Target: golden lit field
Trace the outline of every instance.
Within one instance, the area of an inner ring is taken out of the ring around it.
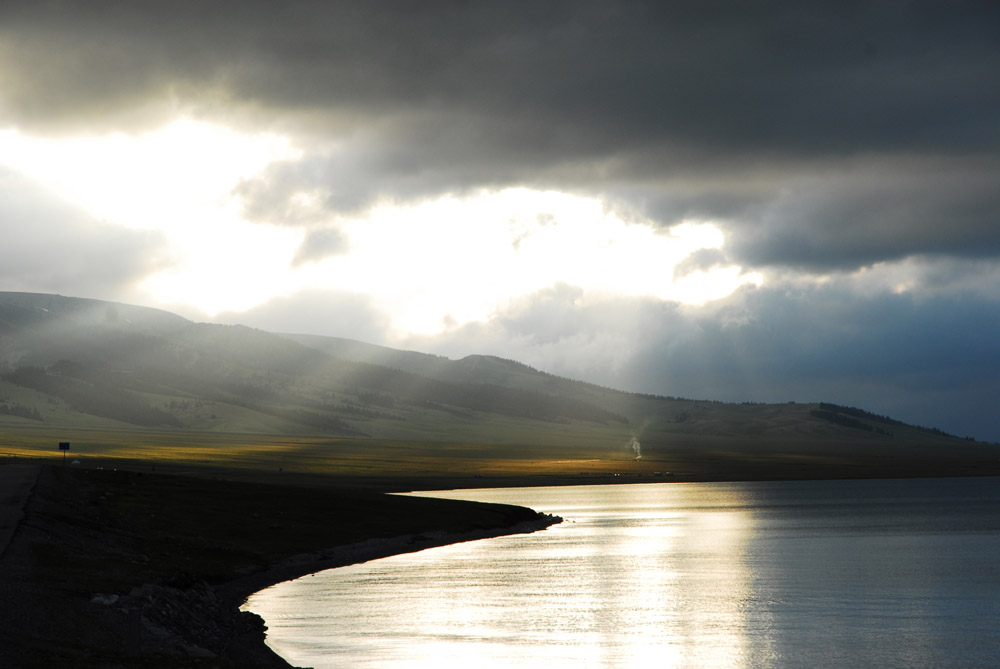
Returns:
[[[794,479],[1000,474],[1000,461],[994,447],[978,444],[943,449],[900,443],[874,450],[870,444],[828,440],[728,438],[717,436],[687,436],[666,446],[649,441],[638,461],[620,438],[595,439],[578,445],[517,443],[491,444],[462,441],[429,441],[261,435],[234,433],[81,428],[66,429],[8,424],[0,427],[0,461],[27,458],[63,462],[58,442],[71,442],[66,465],[89,469],[118,468],[263,480],[310,480],[393,488],[525,485],[559,483],[647,481]]]
[[[87,468],[143,468],[192,473],[225,470],[231,474],[297,474],[342,477],[481,477],[586,475],[626,473],[633,474],[658,472],[663,464],[651,459],[636,461],[629,450],[608,447],[597,457],[593,446],[570,447],[559,446],[400,441],[372,439],[288,436],[259,436],[243,434],[142,431],[75,428],[70,431],[7,426],[0,430],[0,458],[38,458],[58,463],[64,460],[57,443],[67,441],[72,444],[65,461]]]

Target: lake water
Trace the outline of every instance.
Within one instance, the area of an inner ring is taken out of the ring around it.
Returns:
[[[253,595],[247,607],[266,618],[269,645],[297,667],[546,667],[993,667],[1000,666],[1000,479],[621,485],[450,491],[422,495],[518,504],[565,517],[565,522],[539,533],[470,542],[333,570],[278,585]]]

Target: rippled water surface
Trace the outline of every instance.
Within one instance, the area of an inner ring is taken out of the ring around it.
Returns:
[[[268,644],[295,666],[327,667],[681,667],[862,666],[952,667],[998,666],[1000,655],[1000,480],[994,479],[951,480],[622,485],[451,491],[425,495],[518,504],[565,517],[566,522],[539,533],[470,542],[333,570],[275,586],[253,596],[247,607],[263,616],[269,625]]]

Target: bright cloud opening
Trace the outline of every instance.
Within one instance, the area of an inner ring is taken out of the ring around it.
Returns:
[[[466,322],[487,320],[511,301],[559,283],[574,285],[595,296],[616,295],[649,296],[696,305],[728,295],[743,283],[762,281],[758,275],[743,275],[739,267],[728,266],[693,272],[675,280],[674,267],[697,250],[722,248],[725,236],[713,222],[687,222],[664,231],[651,223],[628,222],[602,205],[601,200],[548,191],[510,189],[462,198],[447,197],[413,206],[383,206],[358,219],[342,222],[340,231],[349,239],[350,251],[303,267],[299,278],[303,286],[347,289],[372,296],[385,308],[399,334],[432,334]]]

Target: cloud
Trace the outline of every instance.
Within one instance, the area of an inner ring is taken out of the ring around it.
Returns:
[[[992,84],[1000,59],[994,40],[1000,9],[985,3],[824,4],[770,3],[765,7],[695,2],[422,3],[374,7],[366,2],[127,3],[29,2],[0,9],[0,122],[43,129],[154,126],[179,113],[284,133],[303,147],[302,159],[279,162],[237,188],[249,220],[322,228],[380,202],[414,201],[478,189],[529,186],[618,199],[619,207],[643,211],[667,227],[687,218],[720,219],[731,239],[730,258],[750,267],[789,265],[822,273],[923,254],[996,257],[1000,243],[993,217],[997,204],[1000,89]]]
[[[335,255],[341,255],[347,252],[349,248],[349,241],[342,232],[335,228],[327,228],[309,232],[296,253],[293,264],[297,265],[311,261],[317,261]]]
[[[763,178],[772,198],[778,181],[806,165],[821,177],[821,162],[855,156],[982,156],[994,153],[1000,139],[995,113],[1000,93],[990,82],[1000,63],[993,36],[998,10],[979,2],[945,8],[936,3],[858,5],[769,3],[766,8],[708,3],[594,2],[422,3],[374,8],[365,2],[215,3],[31,3],[4,10],[0,16],[5,119],[21,126],[124,124],[127,116],[159,124],[165,109],[283,129],[310,149],[304,163],[280,165],[250,199],[292,197],[297,187],[326,189],[331,210],[356,209],[382,197],[422,197],[469,188],[545,183],[546,187],[593,190],[724,173],[744,181]]]
[[[45,2],[8,7],[3,14],[5,48],[10,55],[38,59],[31,75],[7,68],[12,110],[50,116],[98,116],[102,110],[170,92],[176,98],[241,100],[279,111],[330,114],[325,123],[391,122],[404,114],[456,112],[477,118],[477,126],[510,133],[482,138],[496,146],[512,141],[534,155],[606,155],[611,147],[634,149],[658,138],[661,147],[711,146],[742,154],[746,148],[839,153],[862,147],[962,145],[979,151],[983,130],[996,127],[989,105],[1000,93],[979,85],[996,67],[993,37],[997,10],[981,3],[882,5],[819,4],[805,12],[797,2],[769,3],[767,8],[706,3],[520,2],[503,4],[422,2],[376,8],[365,2],[213,3],[95,3]]]
[[[906,271],[930,281],[950,276],[935,295],[889,289],[895,268],[884,268],[885,289],[873,287],[868,277],[848,274],[824,283],[784,282],[761,288],[745,287],[727,298],[699,307],[686,307],[644,298],[603,300],[589,298],[573,286],[558,286],[525,299],[486,323],[473,324],[432,339],[409,339],[409,346],[455,357],[475,353],[491,353],[511,357],[554,373],[619,388],[680,397],[741,402],[827,401],[857,406],[906,421],[991,440],[1000,440],[1000,424],[994,412],[1000,396],[995,380],[1000,374],[1000,274],[989,264],[967,273],[950,262],[939,262]]]
[[[136,284],[151,272],[165,265],[164,240],[156,233],[129,230],[97,221],[85,213],[61,202],[52,194],[8,170],[0,168],[0,284],[6,290],[69,292],[74,295],[112,299],[126,299],[135,295]]]
[[[214,322],[240,324],[274,332],[336,336],[370,342],[381,342],[388,327],[387,319],[370,299],[365,296],[342,291],[305,290],[286,297],[275,298],[254,308],[236,313],[224,312],[213,317]]]
[[[788,177],[771,197],[748,205],[744,215],[728,226],[734,259],[752,266],[791,266],[822,271],[829,269],[854,269],[882,261],[897,260],[916,255],[993,256],[1000,254],[1000,228],[996,224],[995,212],[1000,208],[1000,163],[993,161],[958,162],[950,161],[922,161],[918,159],[881,165],[849,165],[837,170],[804,177]]]
[[[717,248],[711,249],[701,249],[693,253],[684,260],[676,265],[674,269],[674,277],[681,277],[687,276],[696,271],[707,271],[717,267],[728,265],[728,260],[725,254]]]
[[[1000,398],[994,380],[1000,371],[1000,320],[996,292],[990,297],[955,293],[927,298],[907,292],[863,294],[850,280],[803,289],[785,286],[743,291],[683,322],[661,322],[651,338],[656,344],[637,352],[619,374],[624,385],[689,397],[708,397],[732,401],[830,401],[855,405],[915,423],[995,439],[1000,435],[1000,427],[991,408]],[[684,333],[681,347],[676,345],[678,329]]]

